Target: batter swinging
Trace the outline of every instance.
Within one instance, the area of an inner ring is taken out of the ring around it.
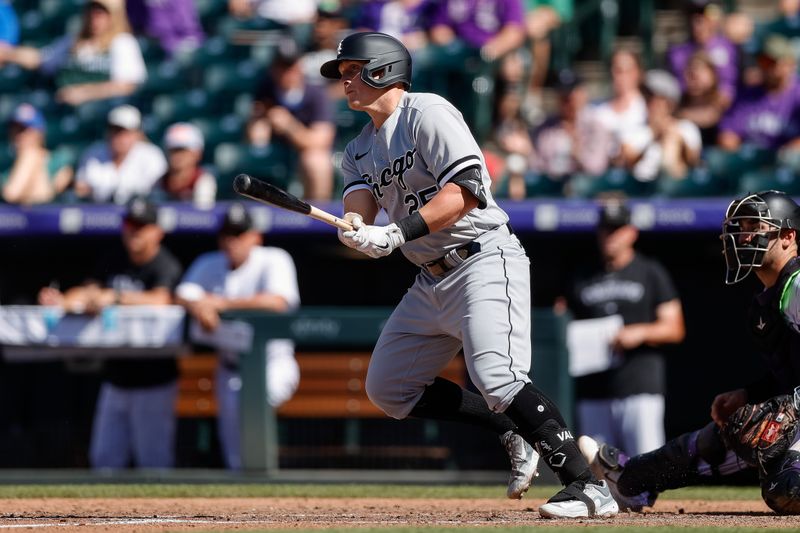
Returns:
[[[350,108],[368,113],[372,120],[346,148],[343,161],[345,217],[356,230],[338,233],[341,242],[376,259],[390,254],[397,247],[422,270],[386,324],[371,357],[366,386],[370,399],[390,416],[400,419],[411,416],[468,422],[491,428],[509,439],[520,434],[556,473],[566,487],[539,509],[544,517],[612,516],[619,510],[605,483],[593,477],[557,407],[529,381],[528,373],[531,364],[529,259],[508,223],[508,216],[494,201],[489,190],[490,180],[481,152],[460,113],[446,100],[434,94],[407,93],[411,80],[411,56],[400,42],[386,34],[366,32],[350,35],[340,43],[336,58],[321,66],[322,76],[341,80]],[[470,377],[484,398],[461,389],[458,385],[437,377],[452,357],[463,348]],[[539,457],[523,445],[522,459],[511,467],[532,475]],[[388,212],[389,226],[372,225],[380,208]]]

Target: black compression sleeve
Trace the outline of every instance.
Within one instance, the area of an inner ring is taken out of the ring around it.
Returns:
[[[404,237],[406,242],[422,237],[430,233],[429,227],[418,211],[398,221],[397,225],[400,229]]]

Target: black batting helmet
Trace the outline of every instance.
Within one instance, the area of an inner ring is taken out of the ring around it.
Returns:
[[[412,62],[410,54],[404,45],[398,40],[384,33],[372,32],[358,32],[350,35],[341,41],[338,46],[336,59],[328,61],[321,66],[320,71],[323,76],[330,79],[340,79],[341,75],[338,69],[340,63],[345,60],[366,61],[361,73],[361,79],[367,84],[375,88],[386,88],[397,82],[403,83],[405,88],[409,89],[411,84]],[[383,69],[383,76],[376,80],[374,74]]]
[[[726,212],[721,238],[727,267],[726,284],[733,284],[745,278],[755,268],[761,267],[771,239],[784,229],[800,230],[800,206],[785,193],[773,190],[746,195],[731,202]],[[756,220],[759,224],[746,227],[741,226],[743,220]]]

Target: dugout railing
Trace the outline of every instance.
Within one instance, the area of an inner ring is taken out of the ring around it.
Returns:
[[[277,413],[266,402],[266,358],[263,346],[271,338],[291,338],[305,351],[316,348],[336,353],[337,347],[349,350],[356,348],[367,351],[373,346],[392,309],[379,308],[305,307],[295,313],[280,315],[249,311],[227,313],[224,318],[246,322],[253,327],[253,340],[250,351],[242,354],[240,361],[242,380],[241,403],[242,457],[243,467],[245,471],[277,472],[279,467],[279,447]],[[535,308],[533,312],[532,340],[534,353],[533,362],[533,374],[536,384],[558,403],[568,418],[572,411],[573,397],[565,341],[567,320],[565,316],[556,314],[551,309]],[[285,416],[298,416],[297,406],[293,411],[288,409]],[[368,410],[368,416],[382,416],[373,410]],[[352,413],[354,419],[365,414]],[[331,396],[332,401],[342,399],[337,396]]]

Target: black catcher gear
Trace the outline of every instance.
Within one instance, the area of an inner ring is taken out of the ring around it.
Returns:
[[[733,284],[743,280],[754,268],[762,267],[764,255],[768,249],[771,238],[775,237],[783,229],[797,229],[800,225],[800,207],[789,196],[782,192],[770,190],[744,196],[731,202],[727,210],[720,238],[723,243],[723,250],[727,266],[726,283]]]
[[[789,450],[786,455],[771,468],[761,479],[762,496],[766,504],[776,513],[786,515],[795,515],[800,514],[800,452]]]
[[[406,89],[410,89],[412,70],[412,60],[410,54],[404,45],[398,40],[386,34],[375,32],[359,32],[348,36],[340,42],[338,46],[336,59],[328,61],[321,66],[320,71],[323,77],[331,79],[340,79],[341,75],[338,69],[340,63],[347,60],[366,61],[361,73],[361,79],[368,85],[375,88],[385,88],[401,81]]]

